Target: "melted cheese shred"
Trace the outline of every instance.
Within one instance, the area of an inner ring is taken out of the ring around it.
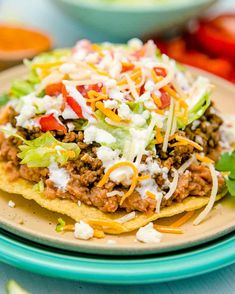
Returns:
[[[180,141],[178,142],[183,144],[181,145],[188,145],[188,144],[194,147],[194,148],[200,150],[198,151],[203,151],[203,147],[198,144],[195,142],[191,140],[181,136],[177,135],[175,135],[175,139],[178,141]],[[175,145],[173,146],[178,146],[176,145],[172,144],[172,146]],[[177,144],[176,142],[175,144]]]
[[[169,138],[171,132],[173,119],[174,113],[174,101],[172,98],[171,101],[169,113],[167,123],[166,131],[164,137],[162,150],[164,151],[162,152],[166,152],[167,150]]]
[[[104,105],[101,101],[97,101],[95,105],[104,115],[110,119],[115,122],[121,122],[122,119],[115,113],[111,110],[107,108],[106,109]]]
[[[130,196],[133,192],[137,184],[138,180],[138,170],[134,164],[130,162],[124,161],[126,162],[119,162],[115,164],[107,170],[107,171],[103,177],[97,185],[97,187],[103,187],[108,180],[108,179],[110,175],[115,169],[123,167],[129,167],[133,170],[133,174],[132,181],[131,185],[129,189],[122,197],[121,202],[120,200],[120,205],[122,205],[126,198]]]
[[[216,198],[218,191],[218,180],[215,169],[213,164],[209,163],[208,166],[210,170],[212,179],[212,186],[210,199],[206,207],[205,208],[198,216],[194,221],[193,224],[195,225],[199,225],[207,216],[213,207],[214,204],[216,200]]]
[[[170,190],[166,193],[167,194],[163,197],[167,200],[171,198],[171,197],[174,193],[177,187],[179,176],[178,171],[174,169],[174,176],[173,180],[170,185]]]
[[[195,161],[195,155],[192,155],[191,158],[190,158],[178,169],[178,173],[179,175],[183,174],[186,169]]]
[[[135,211],[133,211],[129,213],[120,218],[114,220],[118,223],[122,223],[121,224],[131,220],[135,218],[136,214]]]
[[[206,156],[203,156],[197,153],[196,155],[196,159],[199,161],[210,164],[211,163],[212,164],[215,162],[213,160]]]
[[[101,94],[93,90],[89,90],[91,91],[88,91],[87,96],[88,94],[88,98],[86,98],[86,100],[88,103],[100,101],[98,100],[107,100],[108,98],[109,97],[105,94]]]

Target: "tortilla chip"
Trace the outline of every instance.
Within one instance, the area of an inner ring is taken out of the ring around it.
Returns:
[[[69,200],[59,199],[58,198],[50,200],[45,198],[42,193],[37,192],[33,190],[34,184],[24,179],[18,179],[15,181],[10,181],[5,170],[6,163],[0,161],[0,189],[9,193],[20,194],[26,199],[33,200],[43,207],[51,211],[63,214],[69,216],[77,222],[83,220],[88,223],[93,227],[97,229],[102,229],[105,233],[114,234],[119,234],[135,230],[143,226],[152,221],[154,221],[160,218],[173,216],[186,211],[190,211],[201,208],[207,204],[209,200],[209,197],[188,197],[181,203],[172,204],[172,206],[163,208],[160,213],[156,214],[156,213],[151,214],[137,213],[135,218],[122,224],[115,222],[115,220],[127,214],[126,212],[105,213],[94,207],[83,204],[80,206],[76,203]],[[217,200],[221,199],[226,194],[226,190],[225,192],[217,196]]]

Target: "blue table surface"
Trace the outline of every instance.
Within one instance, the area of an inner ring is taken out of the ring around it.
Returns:
[[[204,293],[208,294],[227,293],[235,293],[235,264],[217,271],[197,277],[173,282],[143,286],[112,286],[96,285],[69,281],[45,277],[14,268],[8,265],[0,263],[0,294],[4,294],[5,283],[10,279],[14,279],[34,294],[39,294],[56,293],[60,294],[91,293],[137,293],[148,294],[152,293],[169,294],[175,294],[188,293],[193,294]],[[71,46],[77,39],[86,37],[96,41],[104,41],[106,40],[104,35],[88,31],[81,27],[73,20],[66,16],[54,7],[49,0],[20,0],[6,0],[0,2],[0,21],[9,21],[19,23],[26,23],[50,33],[53,37],[55,46]],[[221,0],[216,9],[220,11],[235,11],[235,0]]]

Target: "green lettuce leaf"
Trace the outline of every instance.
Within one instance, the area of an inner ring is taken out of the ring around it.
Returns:
[[[5,105],[11,98],[9,95],[10,94],[4,93],[0,95],[0,107]]]
[[[28,64],[30,65],[40,63],[48,63],[57,61],[61,59],[61,57],[68,56],[70,53],[71,55],[71,49],[63,48],[65,49],[58,49],[48,52],[40,54],[37,56],[33,58],[32,62],[29,61]]]
[[[188,118],[186,123],[182,118],[177,118],[177,124],[178,128],[183,129],[189,124],[198,119],[202,116],[210,105],[210,93],[206,92],[193,107],[188,109]]]
[[[198,102],[193,108],[189,109],[189,115],[188,124],[192,123],[195,119],[196,120],[202,116],[205,112],[208,107],[209,107],[210,103],[210,92],[209,94],[208,92],[204,94]]]
[[[55,139],[51,133],[48,132],[33,140],[29,141],[27,140],[24,145],[20,145],[19,148],[21,152],[17,155],[21,159],[21,164],[26,164],[30,167],[47,167],[51,164],[51,159],[63,165],[69,160],[75,160],[78,156],[80,152],[80,149],[76,143],[63,143]]]
[[[123,152],[123,151],[127,138],[130,138],[130,135],[128,127],[122,127],[118,126],[118,127],[110,125],[105,121],[105,117],[98,109],[95,114],[97,119],[97,127],[106,131],[116,138],[116,142],[111,144],[109,144],[105,145],[113,149],[117,149]]]
[[[64,143],[56,140],[50,132],[45,133],[39,137],[33,140],[26,140],[19,135],[11,131],[7,130],[3,126],[0,130],[5,133],[9,136],[13,136],[18,138],[23,141],[24,145],[19,145],[20,152],[16,155],[21,159],[21,164],[27,164],[28,167],[48,167],[51,163],[52,160],[62,165],[63,165],[69,160],[76,160],[80,152],[80,149],[76,143]]]

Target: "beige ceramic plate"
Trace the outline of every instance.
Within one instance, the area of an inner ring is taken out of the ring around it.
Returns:
[[[135,240],[135,233],[133,233],[117,236],[107,236],[103,239],[95,239],[88,241],[78,240],[74,238],[72,233],[56,233],[55,228],[59,214],[50,212],[42,208],[32,201],[25,200],[22,196],[9,194],[0,191],[0,227],[11,232],[37,242],[59,248],[82,252],[100,254],[133,255],[168,252],[197,245],[219,237],[235,229],[235,200],[228,196],[217,204],[207,219],[200,226],[192,226],[192,220],[183,226],[185,233],[182,235],[177,235],[165,234],[161,243],[157,244],[146,244],[140,243]],[[213,97],[218,109],[225,113],[235,113],[235,87],[231,84],[223,80],[210,75],[211,80],[216,86]],[[21,77],[26,71],[24,67],[20,66],[4,72],[0,74],[0,88],[2,92],[7,89],[12,79]],[[172,218],[159,221],[160,224],[169,224],[180,216],[177,216]],[[9,199],[16,203],[16,208],[10,208],[8,205]],[[74,223],[69,218],[63,217],[69,223]],[[114,240],[115,244],[110,244],[109,240]],[[204,75],[209,75],[207,74],[203,72]]]

